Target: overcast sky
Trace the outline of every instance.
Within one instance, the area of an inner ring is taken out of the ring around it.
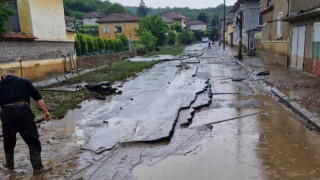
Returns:
[[[154,8],[163,7],[185,7],[201,9],[201,8],[214,7],[223,3],[223,0],[144,0],[146,6]],[[125,6],[139,6],[140,0],[108,0],[111,2],[116,3],[114,2],[119,3]],[[232,5],[237,1],[235,0],[226,0],[226,4],[228,5]]]

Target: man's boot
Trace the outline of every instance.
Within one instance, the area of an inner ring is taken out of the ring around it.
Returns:
[[[14,155],[12,154],[6,154],[5,156],[6,162],[4,163],[3,164],[4,167],[9,170],[14,170]]]
[[[30,154],[30,159],[33,169],[33,174],[36,175],[49,171],[53,168],[52,167],[44,168],[42,164],[41,155],[39,154]]]

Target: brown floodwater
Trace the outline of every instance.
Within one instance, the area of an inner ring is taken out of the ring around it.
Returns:
[[[170,156],[153,166],[140,165],[133,170],[133,174],[136,179],[191,179],[279,179],[320,179],[320,135],[316,132],[311,131],[306,128],[294,114],[268,96],[260,95],[243,97],[235,95],[233,98],[229,97],[229,101],[248,99],[254,98],[264,103],[263,107],[251,109],[247,108],[221,108],[208,110],[195,114],[194,123],[199,125],[226,119],[230,117],[240,117],[252,114],[254,115],[234,120],[212,125],[212,132],[208,134],[198,143],[194,145],[191,152],[184,155],[180,155]],[[203,121],[198,124],[197,121]]]

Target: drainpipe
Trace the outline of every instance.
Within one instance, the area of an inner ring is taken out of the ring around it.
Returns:
[[[287,0],[287,12],[286,17],[289,17],[289,13],[290,9],[289,11],[290,7],[290,0]]]
[[[23,73],[22,60],[19,60],[20,64],[20,68],[21,78],[23,78]]]
[[[64,69],[65,73],[68,72],[68,67],[67,56],[66,55],[62,55],[62,56],[64,59],[65,64]]]

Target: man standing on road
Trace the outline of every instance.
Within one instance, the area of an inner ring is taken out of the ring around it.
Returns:
[[[211,42],[212,41],[208,40],[208,49],[211,49]]]
[[[30,155],[30,159],[33,169],[33,174],[39,174],[46,171],[50,170],[52,168],[44,168],[42,164],[41,155],[41,144],[39,140],[39,136],[35,121],[34,120],[35,117],[30,108],[30,96],[36,101],[41,108],[43,112],[43,118],[48,121],[51,119],[51,116],[47,109],[44,101],[38,91],[34,87],[31,82],[25,79],[19,78],[15,76],[15,70],[5,70],[1,77],[0,86],[0,105],[2,110],[1,115],[5,155],[6,163],[2,164],[9,170],[14,170],[14,150],[16,143],[16,133],[18,132],[22,138],[28,146]]]

